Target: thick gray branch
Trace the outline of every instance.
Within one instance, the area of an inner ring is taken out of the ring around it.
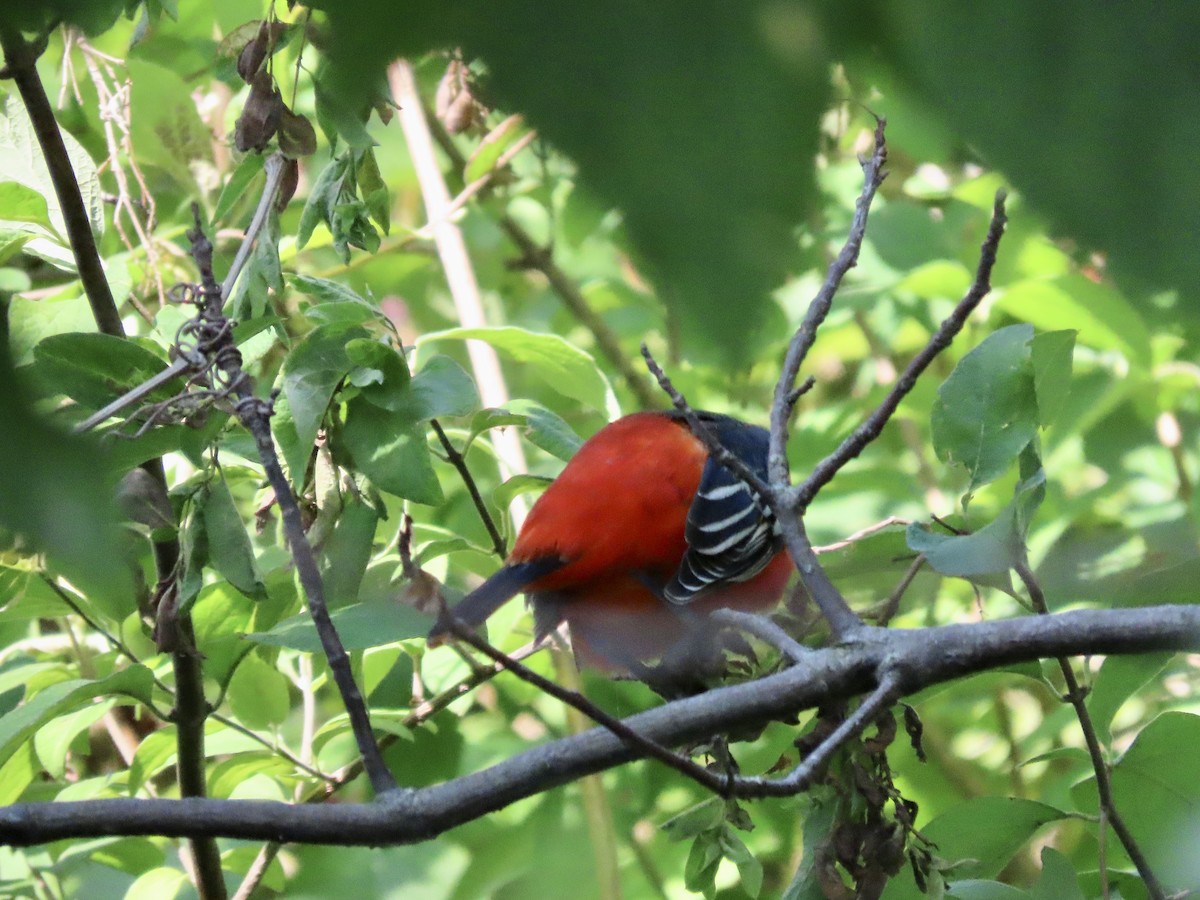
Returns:
[[[625,723],[659,744],[676,745],[740,727],[786,717],[816,704],[871,691],[883,669],[901,671],[906,692],[998,666],[1045,657],[1200,649],[1200,606],[1163,606],[1129,610],[1075,611],[1052,616],[898,631],[862,630],[852,645],[814,651],[788,670],[757,681],[715,690],[630,717]],[[0,810],[0,842],[21,847],[66,838],[118,835],[204,836],[370,846],[412,843],[433,838],[448,829],[577,778],[630,761],[638,754],[608,730],[594,730],[537,747],[486,770],[425,789],[392,791],[373,804],[291,805],[274,802],[215,800],[151,800],[129,799],[17,804]]]

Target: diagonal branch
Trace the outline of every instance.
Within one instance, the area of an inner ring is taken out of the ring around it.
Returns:
[[[873,633],[852,645],[812,651],[802,662],[771,676],[670,703],[622,720],[630,729],[662,746],[680,746],[690,741],[791,716],[804,709],[875,690],[877,673],[890,666],[903,673],[906,694],[990,668],[1046,657],[1200,649],[1200,606],[1173,605],[1135,609],[1074,611],[1048,616]],[[428,788],[392,791],[377,803],[304,805],[257,801],[121,799],[17,804],[0,809],[0,843],[23,846],[66,838],[105,835],[162,835],[170,837],[216,837],[376,846],[424,841],[514,802],[587,775],[625,763],[644,755],[605,729],[600,728],[538,746],[483,771]]]
[[[949,345],[964,326],[968,318],[991,290],[990,278],[997,256],[997,250],[1007,222],[1005,206],[1006,194],[1001,189],[996,195],[988,231],[982,244],[975,278],[967,293],[922,350],[911,361],[884,400],[856,430],[843,441],[836,450],[823,459],[801,483],[792,488],[789,499],[794,508],[803,510],[840,469],[860,454],[865,447],[877,438],[903,398],[913,389],[917,380],[937,356]]]
[[[874,196],[887,174],[883,169],[887,156],[885,137],[886,120],[878,117],[871,156],[863,160],[864,184],[857,202],[848,237],[839,254],[831,264],[820,289],[810,304],[804,319],[788,346],[774,395],[771,412],[768,466],[769,480],[773,486],[780,488],[790,483],[787,459],[788,424],[797,399],[794,388],[800,367],[816,339],[817,331],[827,315],[845,274],[856,265],[865,235],[868,215]]]
[[[249,377],[241,368],[241,357],[233,343],[232,331],[222,312],[223,289],[215,280],[212,264],[213,247],[203,231],[198,207],[194,207],[195,228],[187,233],[201,278],[200,299],[202,303],[199,318],[212,334],[205,348],[215,363],[214,381],[222,384],[235,399],[238,418],[252,435],[281,513],[289,547],[319,636],[336,685],[343,700],[368,777],[376,794],[380,795],[396,787],[396,782],[384,762],[372,730],[365,702],[353,676],[349,657],[331,620],[324,594],[324,587],[312,548],[305,534],[300,508],[279,462],[270,430],[271,402],[254,397]],[[266,191],[259,204],[268,207],[274,203],[274,192]]]

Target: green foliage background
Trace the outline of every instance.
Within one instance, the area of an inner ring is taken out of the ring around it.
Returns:
[[[890,171],[851,274],[804,370],[818,378],[795,423],[792,467],[803,473],[863,418],[969,285],[996,188],[1013,186],[995,293],[878,441],[823,492],[807,518],[818,544],[836,541],[888,517],[927,522],[932,513],[982,531],[997,520],[1023,537],[1053,607],[1194,602],[1197,569],[1197,89],[1189,5],[1148,14],[1075,2],[446,4],[351,1],[315,5],[315,46],[295,29],[272,66],[286,101],[319,124],[320,147],[302,161],[300,191],[270,230],[235,300],[239,344],[262,391],[281,388],[276,435],[295,485],[309,498],[336,619],[348,644],[378,724],[400,736],[387,752],[402,785],[425,785],[495,762],[574,727],[558,705],[508,677],[478,690],[428,721],[406,726],[416,674],[430,698],[469,673],[452,651],[426,652],[427,618],[392,601],[402,591],[394,552],[400,513],[413,514],[419,560],[453,592],[496,567],[485,532],[455,471],[441,459],[427,422],[438,417],[504,527],[511,497],[538,489],[541,477],[501,480],[489,436],[498,424],[520,427],[534,476],[552,477],[582,437],[639,402],[610,355],[510,241],[513,224],[552,255],[612,334],[625,362],[645,339],[695,405],[763,422],[781,355],[853,214],[873,112],[888,116]],[[13,91],[5,104],[0,158],[0,288],[5,292],[7,341],[0,352],[0,797],[3,801],[173,794],[169,657],[156,652],[139,601],[155,579],[148,535],[164,526],[125,492],[124,515],[137,524],[116,529],[110,496],[125,472],[164,453],[209,701],[208,776],[212,796],[292,799],[320,787],[293,759],[333,773],[354,759],[354,746],[298,598],[283,542],[271,517],[255,530],[263,478],[249,438],[216,411],[198,429],[169,424],[137,439],[68,439],[63,430],[164,364],[183,312],[160,301],[163,284],[192,278],[183,235],[193,199],[216,230],[243,228],[261,188],[260,162],[230,146],[247,91],[233,68],[263,8],[246,1],[23,3],[4,10],[29,30],[63,18],[119,59],[117,79],[131,83],[129,145],[114,162],[143,172],[157,211],[151,250],[124,239],[102,199],[118,190],[93,83],[59,29],[38,66],[59,114],[132,338],[122,349],[95,331],[65,243],[62,220]],[[984,674],[913,698],[931,761],[893,744],[890,761],[959,897],[1100,896],[1095,787],[1053,666]],[[287,847],[264,879],[263,896],[599,897],[596,826],[577,785],[522,802],[424,845],[386,850]],[[763,802],[750,808],[755,828],[737,832],[706,811],[661,827],[702,800],[698,788],[647,762],[606,774],[603,828],[615,839],[616,878],[627,897],[686,896],[690,888],[726,896],[821,896],[803,875],[833,797]],[[1199,800],[1188,761],[1195,758],[1194,676],[1186,658],[1165,656],[1089,661],[1090,705],[1114,764],[1116,798],[1163,879],[1174,887],[1200,887],[1192,854]],[[361,124],[386,65],[398,52],[413,58],[422,94],[432,104],[446,49],[460,46],[490,110],[476,129],[451,138],[469,171],[445,164],[452,193],[488,169],[484,136],[510,113],[540,134],[487,188],[464,205],[460,220],[494,331],[463,331],[430,238],[403,136],[374,112]],[[0,855],[0,880],[16,896],[189,896],[177,843],[159,837],[68,843]],[[905,593],[895,626],[1023,614],[991,557],[954,548],[941,571],[958,571],[984,586],[924,570]],[[881,604],[910,564],[901,524],[824,557],[834,582],[863,610]],[[1007,388],[986,364],[966,393],[992,385],[1015,405],[973,410],[939,387],[966,353],[999,331],[1025,366]],[[464,342],[482,336],[500,353],[514,398],[506,414],[481,410]],[[1018,423],[1023,437],[984,467],[964,463],[960,435]],[[735,751],[745,771],[761,772],[790,752],[794,729],[779,724]],[[624,714],[656,702],[639,686],[585,677],[589,695]],[[494,618],[490,635],[510,651],[529,639],[517,603]],[[143,740],[123,762],[106,727],[114,711]],[[1036,433],[1046,484],[1012,463]],[[232,885],[259,848],[222,843]],[[887,887],[887,898],[919,893],[907,869]],[[320,428],[330,448],[309,472],[310,447]],[[312,697],[317,730],[306,737],[304,698]],[[1144,895],[1135,878],[1118,878],[1123,897]],[[1109,865],[1131,869],[1110,835]]]

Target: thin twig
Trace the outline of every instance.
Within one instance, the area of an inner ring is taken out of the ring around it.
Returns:
[[[249,257],[258,236],[268,219],[285,170],[287,166],[287,158],[277,151],[266,158],[264,165],[266,177],[262,198],[271,198],[269,203],[261,200],[253,215],[233,261],[221,286],[221,296],[224,300],[233,296],[233,290],[244,266]]]
[[[883,168],[887,158],[885,135],[886,119],[877,118],[872,154],[863,161],[864,184],[857,202],[848,237],[838,255],[829,267],[821,287],[812,301],[800,326],[789,343],[774,394],[770,420],[770,449],[768,457],[769,482],[780,489],[790,483],[787,458],[788,424],[794,409],[793,389],[801,366],[816,339],[817,331],[827,315],[845,274],[856,265],[864,238],[870,206],[879,187],[887,176]]]
[[[1065,698],[1075,710],[1093,767],[1102,816],[1107,819],[1142,879],[1152,900],[1165,900],[1167,895],[1136,840],[1117,808],[1113,797],[1110,771],[1086,702],[1086,691],[1082,690],[1069,658],[1059,656],[1057,660],[1067,691]],[[1021,560],[1014,569],[1026,589],[1035,610],[1041,617],[1050,615],[1045,594],[1027,561]],[[1103,880],[1107,882],[1107,870],[1101,869]]]
[[[365,702],[354,678],[349,657],[331,620],[324,594],[324,587],[312,548],[305,535],[301,511],[279,462],[270,430],[271,403],[254,397],[248,376],[241,368],[241,358],[234,345],[231,331],[221,311],[223,292],[212,271],[212,245],[203,231],[198,207],[194,207],[195,228],[187,233],[201,278],[202,320],[206,318],[213,333],[207,348],[216,363],[215,382],[222,384],[237,399],[236,410],[239,419],[252,435],[269,482],[274,491],[292,556],[335,683],[341,696],[372,787],[377,796],[395,788],[396,782],[383,760],[372,730]],[[266,191],[260,201],[260,210],[275,203],[274,192]]]
[[[742,630],[771,645],[793,663],[800,663],[811,650],[801,644],[767,617],[744,612],[733,609],[726,608],[715,610],[708,616],[713,622]]]
[[[763,478],[745,462],[722,445],[714,432],[700,417],[657,362],[645,342],[641,346],[641,352],[647,367],[663,391],[671,400],[674,406],[685,418],[692,433],[704,443],[711,456],[750,487],[774,512],[778,495]]]
[[[903,682],[897,670],[889,669],[880,677],[878,685],[842,723],[786,776],[779,779],[769,779],[762,777],[743,777],[736,780],[737,796],[749,798],[776,796],[792,796],[807,789],[821,772],[835,753],[849,741],[858,736],[877,718],[881,711],[895,702],[903,693]]]
[[[507,555],[507,547],[468,467],[463,456],[454,446],[437,419],[431,419],[430,423],[443,448],[450,463],[459,473],[481,520],[491,539],[494,552],[503,560]]]
[[[867,445],[877,438],[905,396],[912,390],[920,376],[961,330],[970,315],[991,290],[990,278],[1007,219],[1005,209],[1006,193],[1002,190],[997,192],[987,235],[982,244],[976,275],[968,292],[922,350],[911,361],[886,397],[864,422],[831,453],[815,466],[810,474],[790,491],[789,501],[796,509],[803,510],[840,469],[860,454]]]
[[[727,796],[730,779],[712,772],[689,759],[643,736],[619,719],[607,713],[580,694],[566,689],[512,659],[453,617],[446,616],[445,625],[457,639],[471,646],[508,671],[582,713],[602,727],[608,730],[642,755],[659,761],[721,796]]]

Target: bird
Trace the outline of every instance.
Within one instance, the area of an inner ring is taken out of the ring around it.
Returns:
[[[715,628],[707,623],[707,614],[722,607],[763,614],[776,606],[792,571],[774,515],[752,487],[715,459],[680,412],[645,411],[626,415],[608,424],[584,443],[532,507],[503,566],[444,615],[453,615],[461,624],[475,629],[512,597],[523,592],[532,607],[536,637],[542,639],[566,621],[577,662],[613,675],[647,679],[649,662],[682,670],[711,663]],[[695,416],[724,448],[765,479],[769,436],[767,430],[725,415],[698,411]],[[446,641],[451,632],[443,618],[428,635],[431,647]]]

